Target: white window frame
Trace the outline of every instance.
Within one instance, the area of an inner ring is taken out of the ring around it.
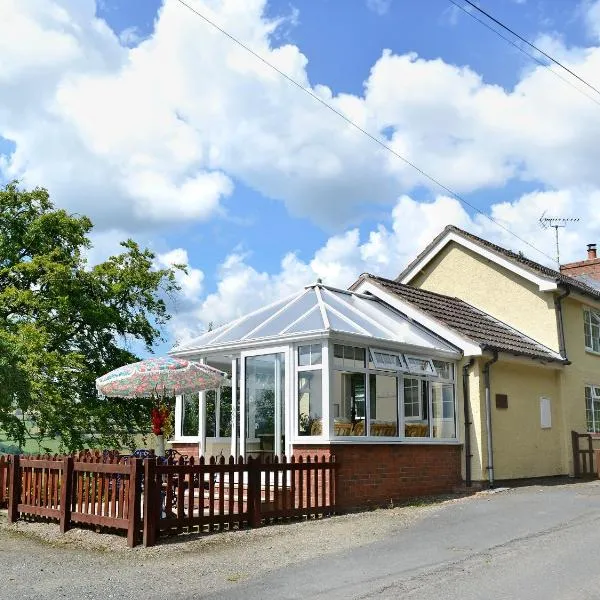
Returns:
[[[199,407],[199,414],[198,431],[197,435],[183,435],[183,420],[185,407],[184,406],[184,400],[183,395],[177,395],[175,401],[175,429],[173,441],[177,443],[182,442],[191,443],[195,443],[199,442],[201,438],[200,425],[200,406]],[[200,394],[197,394],[198,403],[200,404]]]
[[[583,308],[584,316],[584,339],[585,349],[590,352],[600,354],[600,312],[588,307]],[[593,332],[596,326],[598,330],[598,336],[595,338]],[[586,338],[590,337],[591,345],[588,345]],[[594,348],[594,339],[597,340],[597,349]],[[596,323],[592,322],[595,318]]]
[[[328,399],[329,397],[329,346],[327,340],[315,340],[296,344],[293,353],[294,359],[293,382],[293,412],[292,423],[293,433],[292,440],[296,443],[300,444],[305,443],[311,443],[317,440],[321,441],[329,438],[329,432],[326,426],[329,421]],[[321,405],[322,420],[321,435],[299,435],[299,401],[298,378],[299,373],[310,371],[321,371],[321,379],[322,407]],[[299,351],[300,347],[312,346],[315,345],[321,345],[321,363],[317,365],[311,365],[299,366],[299,360],[300,356]]]
[[[433,363],[433,359],[412,355],[404,355],[406,360],[407,368],[408,372],[412,374],[421,375],[432,377],[438,377],[437,371]],[[431,371],[420,369],[415,369],[411,367],[409,361],[411,359],[416,360],[428,363]]]
[[[423,380],[422,378],[414,376],[408,374],[401,378],[403,394],[402,413],[404,421],[409,423],[423,420],[422,390]],[[405,389],[404,382],[409,379],[416,380],[418,383],[417,391],[418,389],[418,410],[419,414],[416,416],[407,416],[405,412],[404,391]]]
[[[587,419],[588,405],[587,407],[588,398],[586,393],[584,393],[585,407],[586,426],[587,432],[593,434],[600,433],[600,422],[596,423],[594,416],[594,403],[596,402],[600,403],[600,394],[595,393],[595,389],[600,391],[600,385],[594,384],[585,384],[585,391],[590,390],[591,409],[592,417],[592,430],[588,429]]]
[[[370,358],[374,365],[375,369],[386,371],[404,371],[408,370],[407,364],[403,354],[379,348],[369,347],[368,350]],[[383,354],[388,356],[392,356],[398,359],[399,363],[394,366],[386,363],[382,363],[377,359],[376,354]]]
[[[246,456],[246,359],[252,357],[282,353],[284,357],[285,386],[283,392],[284,396],[283,400],[284,418],[283,429],[284,427],[284,446],[281,453],[290,456],[292,445],[292,430],[291,430],[293,419],[290,414],[292,412],[290,399],[294,397],[292,385],[295,387],[293,380],[295,377],[295,369],[292,369],[291,358],[294,354],[292,345],[266,347],[252,350],[242,351],[240,355],[240,422],[239,441],[240,455]],[[276,423],[280,422],[276,414]]]

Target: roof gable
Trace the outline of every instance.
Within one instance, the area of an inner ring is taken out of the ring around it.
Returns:
[[[458,244],[537,285],[540,291],[555,291],[559,286],[570,287],[575,291],[600,301],[600,290],[579,279],[568,276],[519,254],[497,245],[454,226],[449,225],[401,272],[396,281],[405,284],[409,284],[421,270],[451,242]]]

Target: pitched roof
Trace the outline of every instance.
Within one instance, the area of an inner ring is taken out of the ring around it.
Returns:
[[[480,310],[458,298],[444,295],[402,284],[396,281],[369,274],[365,274],[351,287],[356,287],[361,280],[368,280],[384,290],[413,305],[441,323],[475,342],[483,349],[557,362],[565,362],[563,358],[556,352],[503,322]]]
[[[596,300],[600,299],[600,289],[588,284],[586,281],[563,274],[556,270],[529,259],[522,254],[516,253],[486,240],[452,225],[448,225],[397,277],[397,281],[401,281],[448,233],[454,233],[526,269],[536,275],[540,275],[554,281],[558,285],[567,286],[578,292],[592,297]]]

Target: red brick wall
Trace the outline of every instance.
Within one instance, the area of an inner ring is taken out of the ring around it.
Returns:
[[[169,445],[180,453],[189,457],[194,456],[195,458],[199,458],[199,444],[196,442],[169,442]]]
[[[297,458],[317,455],[334,456],[339,465],[336,495],[338,506],[345,508],[386,505],[390,502],[419,496],[432,495],[452,491],[461,481],[461,467],[460,463],[461,447],[457,445],[379,444],[336,444],[329,446],[294,446],[294,456]]]

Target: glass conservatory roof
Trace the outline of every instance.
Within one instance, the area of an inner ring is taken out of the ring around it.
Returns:
[[[318,283],[307,287],[292,296],[262,308],[178,346],[171,351],[174,355],[224,347],[237,347],[249,342],[305,337],[310,334],[318,335],[333,332],[351,334],[433,350],[456,351],[454,347],[375,297],[330,287]]]

